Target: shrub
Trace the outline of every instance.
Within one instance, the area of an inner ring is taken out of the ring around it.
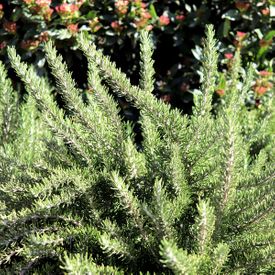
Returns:
[[[77,81],[81,88],[86,89],[84,76],[86,69],[85,62],[79,52],[75,39],[77,32],[83,32],[117,62],[118,66],[125,70],[132,80],[138,83],[138,48],[137,44],[138,34],[142,29],[150,29],[154,35],[156,46],[156,88],[155,93],[165,101],[170,101],[174,106],[181,107],[186,113],[191,111],[192,91],[198,87],[197,71],[201,54],[201,40],[205,25],[210,23],[215,25],[220,42],[219,47],[220,52],[227,54],[234,53],[236,47],[242,47],[243,63],[254,62],[262,70],[270,70],[272,66],[270,62],[274,48],[272,24],[274,20],[274,2],[253,0],[254,1],[227,0],[221,5],[219,0],[207,1],[145,1],[137,0],[133,1],[123,0],[116,1],[104,0],[97,1],[87,0],[11,0],[0,6],[0,14],[2,25],[2,29],[0,33],[0,47],[3,59],[5,59],[7,45],[16,45],[23,60],[27,60],[39,68],[40,72],[46,74],[43,43],[50,38],[54,39],[68,65],[72,70]],[[253,103],[256,108],[258,103],[255,97]],[[129,67],[129,62],[134,65]],[[244,33],[242,37],[237,36]]]
[[[0,267],[5,272],[60,274],[66,272],[70,274],[103,273],[118,274],[142,272],[176,274],[258,273],[271,272],[272,262],[274,229],[273,222],[274,172],[271,165],[274,160],[274,142],[271,138],[272,126],[272,98],[267,98],[269,107],[262,113],[258,110],[249,111],[245,106],[245,95],[252,85],[253,69],[249,68],[244,76],[240,76],[240,53],[236,52],[230,72],[224,103],[213,114],[212,109],[212,96],[216,87],[218,55],[216,51],[213,28],[207,27],[207,39],[204,43],[201,92],[196,95],[193,115],[189,117],[154,97],[152,93],[154,86],[153,76],[152,43],[147,32],[141,32],[141,80],[138,86],[132,85],[126,76],[83,35],[78,37],[78,43],[88,60],[88,84],[91,89],[85,96],[81,94],[60,56],[50,41],[46,45],[46,59],[56,80],[56,86],[65,104],[65,109],[59,108],[54,99],[51,86],[46,79],[39,77],[33,68],[23,63],[13,47],[8,50],[12,66],[24,83],[29,96],[26,103],[21,106],[21,119],[19,125],[11,139],[6,138],[6,132],[2,132],[1,137],[5,137],[1,150],[1,186]],[[140,123],[142,130],[142,144],[135,143],[132,125],[122,120],[116,102],[110,92],[126,97],[140,112]],[[16,102],[16,96],[1,64],[1,98],[11,97],[11,101]],[[256,142],[259,150],[252,155],[250,150]],[[6,116],[1,116],[1,124],[6,125]],[[5,100],[1,105],[5,111]]]

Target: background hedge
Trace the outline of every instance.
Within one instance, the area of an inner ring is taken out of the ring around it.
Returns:
[[[150,30],[153,34],[156,50],[154,55],[156,75],[156,80],[155,95],[190,114],[191,110],[192,96],[199,83],[199,61],[201,57],[201,42],[204,31],[205,25],[210,23],[214,25],[220,42],[219,46],[220,58],[226,67],[236,48],[241,48],[244,63],[253,62],[259,71],[272,71],[272,52],[275,48],[273,39],[275,32],[272,28],[274,21],[275,10],[274,1],[269,0],[237,1],[228,0],[196,1],[167,0],[161,1],[120,0],[116,1],[104,0],[64,0],[14,0],[1,2],[0,9],[1,24],[0,39],[1,59],[7,63],[6,52],[6,45],[15,45],[23,60],[34,63],[42,75],[46,74],[43,42],[51,38],[68,64],[79,86],[85,90],[89,89],[86,84],[86,62],[83,58],[75,42],[76,33],[82,31],[111,57],[131,79],[133,84],[137,84],[139,67],[138,58],[139,47],[137,43],[138,32],[145,28]],[[262,84],[267,81],[260,76],[249,102],[250,106],[258,108],[262,102],[262,95],[271,89],[271,84]],[[120,103],[125,115],[130,119],[136,119],[136,112],[121,98]],[[217,88],[217,98],[223,97],[224,85],[222,75],[220,84]],[[135,66],[128,66],[129,62]]]

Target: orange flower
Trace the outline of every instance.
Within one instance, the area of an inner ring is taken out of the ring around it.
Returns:
[[[225,53],[224,55],[226,59],[231,59],[235,56],[231,53]]]
[[[170,18],[168,16],[164,15],[163,15],[159,17],[159,22],[161,26],[165,26],[169,24],[170,22]]]
[[[67,19],[71,18],[76,17],[78,16],[79,6],[75,4],[69,4],[65,3],[60,5],[55,8],[56,12],[63,18]]]
[[[38,6],[42,7],[46,7],[50,6],[52,1],[50,0],[36,0],[35,2]]]
[[[245,38],[247,34],[245,32],[237,31],[236,33],[236,37],[234,41],[233,42],[233,43],[236,47],[240,49],[241,47],[242,49],[243,44],[244,43],[242,43]]]
[[[129,1],[127,0],[119,0],[115,2],[115,4],[116,12],[121,15],[123,15],[127,13],[128,9]]]
[[[111,27],[117,32],[121,32],[123,28],[118,21],[114,21],[111,23]]]
[[[134,22],[137,28],[137,29],[141,29],[146,28],[149,22],[148,22],[151,17],[151,15],[146,9],[142,8],[141,8],[139,12],[139,16],[137,18]]]
[[[33,50],[37,48],[39,46],[40,42],[39,40],[33,40],[29,39],[31,40],[23,40],[20,45],[21,47],[22,48],[26,50]]]
[[[67,27],[68,30],[73,34],[77,33],[79,29],[78,26],[78,24],[69,24]]]
[[[223,89],[220,89],[216,90],[216,92],[219,96],[223,96],[225,94],[225,90]]]
[[[53,9],[48,7],[47,9],[43,10],[43,16],[46,21],[50,21],[51,19],[52,14],[54,10]]]
[[[261,12],[264,16],[268,16],[270,13],[270,12],[269,8],[264,8],[266,9],[262,9]]]
[[[35,4],[37,5],[33,5],[29,8],[33,11],[32,12],[43,17],[46,21],[50,21],[51,19],[52,14],[54,10],[51,8],[50,7],[52,0],[35,0]]]
[[[273,87],[272,83],[268,81],[269,80],[265,77],[268,77],[272,75],[272,72],[264,71],[260,71],[259,73],[261,77],[262,78],[260,78],[256,80],[256,84],[253,86],[255,93],[259,94],[257,95],[262,95],[268,91]]]
[[[272,72],[267,71],[265,70],[261,70],[263,71],[259,71],[260,76],[265,77],[272,76]]]
[[[134,23],[137,28],[137,29],[141,29],[146,26],[147,21],[146,20],[138,19],[134,21]]]
[[[238,40],[243,40],[245,38],[246,34],[245,32],[237,31],[236,35]]]
[[[150,19],[151,18],[151,14],[146,10],[142,9],[141,11],[141,15],[140,13],[142,19]]]
[[[63,13],[72,13],[76,11],[78,11],[78,6],[74,4],[69,4],[65,3],[63,4],[62,4],[56,7],[56,10],[57,12],[62,14]]]
[[[4,30],[8,32],[8,33],[12,33],[15,34],[17,29],[17,27],[16,22],[5,21],[3,24],[3,26]]]
[[[267,87],[263,86],[256,86],[255,85],[254,90],[258,95],[262,95],[266,93],[268,89]]]
[[[177,14],[179,15],[175,15],[177,16],[175,17],[177,21],[184,21],[186,17],[185,16],[184,14]]]

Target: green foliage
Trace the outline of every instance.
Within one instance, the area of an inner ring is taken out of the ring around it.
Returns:
[[[188,117],[155,97],[152,93],[154,85],[151,37],[145,31],[141,35],[141,78],[139,86],[132,85],[127,76],[82,34],[77,40],[88,61],[88,76],[89,93],[83,94],[76,84],[62,59],[50,41],[45,47],[47,62],[55,79],[58,94],[65,103],[61,108],[58,104],[51,83],[38,75],[34,69],[21,61],[14,48],[9,48],[8,52],[12,67],[23,82],[28,95],[17,110],[17,96],[8,79],[3,65],[1,65],[1,129],[10,129],[1,132],[0,223],[0,266],[3,273],[62,274],[123,274],[127,273],[144,274],[231,274],[272,272],[274,228],[273,224],[274,214],[274,173],[272,166],[274,159],[274,142],[272,138],[274,117],[271,111],[274,103],[270,97],[266,98],[268,109],[250,111],[246,106],[246,93],[253,84],[253,67],[243,74],[239,51],[235,55],[233,64],[227,76],[227,87],[223,103],[213,111],[212,97],[218,80],[216,43],[212,26],[206,29],[207,37],[204,44],[202,68],[203,82],[200,92],[196,96],[192,115]],[[140,111],[142,142],[136,143],[132,126],[121,118],[114,94],[125,98]]]
[[[14,134],[13,132],[14,128],[12,128],[16,125],[18,104],[18,96],[13,89],[11,81],[7,77],[7,73],[4,66],[2,62],[0,62],[0,117],[1,129],[0,131],[1,143],[3,146],[3,143],[11,140]]]

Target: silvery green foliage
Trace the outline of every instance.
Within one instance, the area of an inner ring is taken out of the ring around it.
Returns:
[[[154,76],[151,37],[145,32],[141,32],[141,79],[139,87],[132,85],[125,74],[81,34],[78,38],[79,46],[88,60],[88,85],[92,92],[87,94],[85,100],[62,59],[50,41],[46,46],[46,59],[56,82],[57,91],[64,101],[64,109],[57,105],[51,86],[46,80],[38,76],[33,68],[23,63],[13,48],[9,48],[9,56],[13,68],[24,83],[29,96],[18,111],[20,124],[13,122],[10,109],[17,107],[17,98],[2,64],[0,68],[1,94],[0,111],[1,132],[0,247],[0,267],[5,273],[36,274],[123,274],[127,273],[170,274],[233,274],[268,272],[272,270],[274,227],[272,223],[274,202],[274,180],[272,144],[270,123],[274,120],[268,113],[261,118],[254,116],[251,122],[254,133],[253,140],[248,138],[252,131],[245,128],[244,123],[251,113],[245,108],[244,95],[251,85],[254,72],[250,69],[244,80],[239,77],[241,66],[239,52],[236,53],[225,103],[214,116],[211,111],[212,95],[216,84],[218,55],[216,51],[213,27],[209,26],[206,31],[202,64],[204,79],[201,89],[202,95],[196,97],[192,116],[188,117],[153,96]],[[124,97],[140,110],[140,121],[143,140],[141,146],[137,147],[131,126],[121,118],[117,104],[111,93]],[[258,140],[266,140],[260,152],[255,158],[250,155],[250,147]],[[7,132],[15,133],[8,139]],[[241,81],[243,89],[238,90]]]

